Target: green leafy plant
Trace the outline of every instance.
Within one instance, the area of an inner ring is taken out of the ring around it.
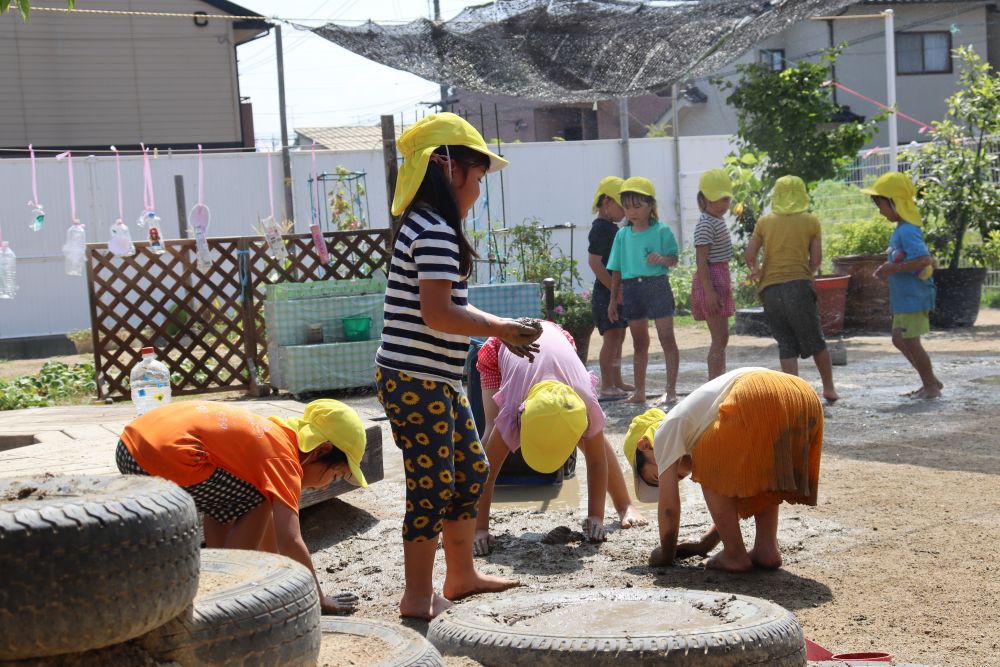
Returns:
[[[555,305],[553,320],[575,337],[580,333],[591,331],[594,327],[591,304],[592,296],[589,291],[577,292],[570,290],[560,290],[555,293]]]
[[[733,184],[732,212],[736,220],[736,233],[741,246],[745,247],[751,236],[757,220],[767,204],[771,187],[765,177],[767,157],[744,146],[738,153],[731,153],[725,159],[724,166]]]
[[[646,132],[646,137],[673,137],[672,127],[670,122],[648,124],[645,126]]]
[[[963,258],[975,259],[964,252],[968,242],[967,232],[972,230],[981,238],[987,238],[991,230],[1000,229],[1000,187],[996,182],[997,156],[990,153],[989,139],[1000,133],[1000,77],[970,46],[953,50],[953,54],[960,64],[958,90],[947,101],[947,114],[945,120],[933,122],[933,141],[913,151],[910,156],[913,171],[919,178],[920,197],[918,202],[926,218],[925,236],[930,250],[935,256],[948,258],[948,268],[957,268]]]
[[[833,68],[844,46],[825,51],[818,62],[802,61],[777,73],[759,63],[737,66],[739,81],[724,80],[714,81],[723,90],[732,90],[726,101],[735,108],[738,125],[739,150],[750,149],[757,156],[766,155],[768,159],[761,172],[764,190],[769,191],[778,177],[788,174],[797,175],[807,183],[837,176],[855,157],[858,151],[874,134],[877,124],[884,116],[880,115],[865,122],[831,123],[832,119],[841,109],[834,99],[828,82]]]
[[[554,278],[557,282],[556,290],[568,290],[583,283],[575,260],[565,255],[560,247],[552,241],[552,231],[545,228],[537,218],[514,226],[509,231],[508,266],[514,280],[525,282],[541,282],[546,278]]]
[[[335,168],[336,178],[336,185],[328,194],[328,204],[330,208],[331,222],[335,228],[341,231],[355,231],[367,227],[367,222],[364,216],[360,201],[366,194],[365,186],[358,175],[344,167],[339,165]]]
[[[691,290],[694,273],[696,268],[694,254],[692,250],[683,250],[678,258],[678,264],[670,269],[669,279],[675,302],[675,309],[680,314],[687,314],[691,312]]]
[[[876,214],[869,218],[849,223],[842,223],[833,227],[833,231],[824,240],[824,253],[829,257],[856,255],[871,255],[884,254],[889,244],[889,240],[893,231],[893,225],[880,215]]]
[[[28,21],[30,10],[30,0],[16,0],[16,4],[20,11],[23,20]],[[0,0],[0,14],[6,13],[12,3],[12,0]],[[75,0],[67,0],[67,5],[69,9],[75,9]]]
[[[46,362],[37,374],[21,377],[11,380],[0,380],[0,410],[11,410],[32,407],[44,407],[81,400],[96,393],[96,383],[93,363],[76,364],[72,366],[59,362]]]

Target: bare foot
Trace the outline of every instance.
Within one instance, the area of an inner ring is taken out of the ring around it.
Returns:
[[[748,554],[744,554],[739,557],[732,557],[723,550],[711,557],[705,564],[706,569],[730,572],[735,573],[745,572],[751,570],[753,566],[753,562]]]
[[[772,549],[759,549],[755,546],[750,553],[750,558],[755,568],[770,570],[775,570],[780,568],[782,564],[782,559],[779,551]]]
[[[430,598],[422,597],[409,597],[404,591],[404,595],[400,603],[399,608],[400,616],[405,617],[429,621],[453,606],[451,602],[435,592]]]
[[[678,400],[676,394],[670,394],[666,393],[654,401],[653,405],[659,407],[665,407],[667,408],[672,407],[677,404]]]
[[[634,385],[628,384],[623,382],[615,386],[619,389],[625,392],[631,392],[635,389]]]
[[[620,398],[626,396],[627,392],[617,387],[609,387],[607,388],[602,388],[600,391],[600,397],[605,398]]]
[[[458,601],[470,596],[485,593],[494,593],[520,586],[520,581],[480,573],[476,570],[473,577],[461,580],[451,581],[446,577],[443,592],[446,599],[453,601]]]
[[[920,399],[933,399],[941,396],[941,388],[938,386],[934,386],[930,388],[924,387],[911,396],[911,398]]]
[[[646,400],[644,392],[640,394],[638,391],[636,391],[626,399],[626,402],[634,404],[645,404]]]
[[[620,519],[621,527],[625,529],[637,526],[648,525],[648,520],[635,506],[630,504],[624,513],[620,514]]]
[[[834,390],[829,390],[823,389],[823,395],[824,399],[829,403],[835,403],[840,398],[838,393]]]

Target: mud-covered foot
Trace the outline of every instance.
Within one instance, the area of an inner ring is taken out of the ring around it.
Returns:
[[[444,597],[452,601],[458,601],[470,596],[485,593],[496,593],[520,586],[520,581],[476,572],[474,576],[468,578],[458,579],[451,581],[446,578],[443,590]]]
[[[823,396],[826,401],[831,404],[839,400],[839,394],[834,390],[829,390],[823,389]]]
[[[753,563],[749,555],[745,553],[740,556],[735,557],[730,555],[723,550],[718,553],[707,560],[705,564],[706,569],[736,573],[747,572],[753,568]]]
[[[608,387],[600,389],[600,398],[620,398],[625,396],[629,393],[617,387]]]
[[[923,387],[910,397],[912,398],[917,399],[933,399],[941,397],[941,386],[939,382],[937,384],[930,387]]]
[[[668,408],[672,407],[677,404],[678,400],[676,394],[665,393],[653,402],[653,405],[657,407]]]
[[[620,513],[620,521],[622,529],[627,529],[633,527],[646,525],[648,524],[648,520],[635,506],[630,504],[623,513]]]
[[[635,390],[634,385],[628,384],[623,382],[615,386],[619,389],[624,392],[631,392]]]
[[[779,569],[782,565],[782,559],[779,551],[775,549],[766,549],[755,547],[750,551],[750,558],[753,566],[760,569],[771,570]]]
[[[323,595],[321,601],[321,610],[322,614],[335,615],[349,615],[354,613],[357,609],[359,605],[359,599],[357,595],[347,592],[343,592],[331,596]]]
[[[641,392],[636,391],[629,396],[626,400],[628,403],[635,404],[640,404],[644,405],[646,402],[646,398],[644,392],[640,393]]]
[[[430,598],[424,597],[413,597],[407,596],[405,592],[399,606],[399,612],[402,617],[429,621],[453,606],[452,602],[438,594],[434,593]]]

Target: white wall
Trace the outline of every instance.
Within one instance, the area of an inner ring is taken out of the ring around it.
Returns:
[[[66,164],[47,157],[38,159],[39,197],[48,215],[43,231],[29,230],[31,189],[30,165],[27,159],[0,160],[0,178],[5,196],[0,199],[0,231],[17,255],[20,291],[14,300],[0,300],[0,339],[62,333],[90,326],[86,278],[65,276],[61,249],[70,220]],[[508,144],[502,151],[512,164],[503,173],[503,198],[508,226],[538,217],[545,226],[574,222],[573,252],[588,286],[594,279],[587,266],[587,235],[592,220],[591,201],[598,181],[606,175],[622,173],[621,148],[617,140]],[[209,236],[251,235],[258,215],[268,215],[267,160],[272,159],[276,216],[284,217],[280,154],[249,153],[205,155],[205,202],[213,213]],[[117,216],[117,192],[113,157],[74,157],[78,217],[87,226],[88,242],[107,242],[110,226]],[[197,202],[197,156],[162,154],[151,162],[157,206],[166,239],[180,237],[173,176],[184,177],[187,211]],[[698,175],[707,168],[719,166],[730,149],[728,136],[681,138],[681,196],[684,209],[684,243],[688,248],[698,212],[695,203]],[[675,188],[672,139],[665,138],[631,140],[631,174],[648,176],[657,188],[661,213],[679,236],[674,206]],[[338,166],[366,173],[371,227],[384,229],[389,223],[381,152],[317,152],[317,170],[331,172]],[[144,230],[134,225],[143,207],[141,157],[122,157],[125,219],[135,239],[143,238]],[[296,232],[308,232],[310,151],[292,153]],[[500,173],[487,176],[491,196],[489,216],[497,227],[503,226]],[[467,227],[483,229],[487,219],[483,197],[470,216]],[[553,236],[565,253],[570,251],[569,231],[559,230]]]

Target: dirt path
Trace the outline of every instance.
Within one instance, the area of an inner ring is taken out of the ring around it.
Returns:
[[[695,559],[671,568],[651,569],[644,563],[657,540],[654,527],[620,530],[609,506],[610,537],[606,544],[544,544],[540,538],[559,525],[578,531],[586,500],[585,471],[578,465],[577,478],[552,497],[553,490],[500,492],[494,524],[500,547],[481,562],[485,571],[519,577],[525,586],[537,590],[570,587],[638,586],[678,586],[745,593],[774,600],[796,613],[808,637],[836,651],[884,650],[907,662],[971,667],[995,664],[1000,630],[995,604],[1000,597],[998,538],[1000,531],[1000,450],[997,445],[1000,428],[1000,311],[984,311],[978,326],[965,333],[931,333],[926,344],[946,389],[942,400],[918,402],[897,395],[916,386],[916,376],[884,335],[848,338],[848,366],[834,368],[843,399],[828,409],[819,505],[815,508],[783,507],[779,535],[786,565],[781,571],[734,576],[706,572]],[[353,590],[364,596],[363,615],[395,620],[402,579],[401,523],[403,490],[401,464],[385,432],[387,479],[366,490],[303,512],[303,528],[325,587]],[[686,393],[703,380],[708,332],[688,327],[677,333],[682,355],[680,390]],[[777,366],[776,349],[771,339],[732,337],[728,364]],[[686,483],[681,538],[698,535],[710,520],[697,486]],[[617,446],[637,408],[609,402],[609,435]],[[651,390],[662,388],[662,356],[651,359]],[[802,376],[818,387],[816,371],[810,361],[802,364]],[[600,341],[594,338],[590,358],[596,359]],[[625,371],[630,374],[630,349],[625,350]]]

